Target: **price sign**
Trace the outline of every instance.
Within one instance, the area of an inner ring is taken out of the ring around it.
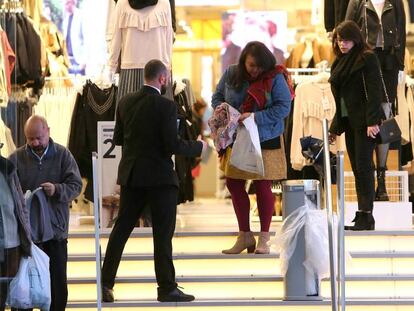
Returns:
[[[112,221],[117,213],[117,201],[119,204],[119,187],[116,183],[117,177],[118,167],[121,157],[121,147],[115,145],[113,138],[115,123],[115,121],[104,121],[102,122],[98,122],[97,128],[98,140],[98,173],[99,195],[101,228],[105,228],[112,227]]]

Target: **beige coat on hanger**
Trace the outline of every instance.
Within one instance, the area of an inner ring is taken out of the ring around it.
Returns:
[[[327,60],[330,65],[334,59],[331,45],[322,43],[321,43],[316,39],[312,41],[313,58],[315,65],[323,60]],[[289,57],[286,62],[286,68],[300,68],[301,59],[306,47],[306,42],[299,42],[293,49]]]

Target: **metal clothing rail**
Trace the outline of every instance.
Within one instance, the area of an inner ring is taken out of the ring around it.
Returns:
[[[316,68],[287,68],[287,70],[288,72],[293,74],[308,73],[319,73],[325,71],[327,71],[322,69]]]
[[[45,81],[53,81],[68,80],[72,80],[77,79],[76,76],[72,75],[67,75],[69,76],[59,77],[45,77]]]
[[[333,219],[331,170],[329,149],[328,128],[328,120],[323,118],[323,133],[324,169],[324,179],[325,201],[328,223],[329,250],[330,272],[331,298],[331,303],[332,311],[336,311],[339,310],[344,311],[346,303],[345,298],[345,254],[344,231],[344,156],[343,152],[338,152],[337,157],[337,208],[338,212],[337,235],[337,247],[335,251],[334,246],[335,242],[334,229],[335,225]]]

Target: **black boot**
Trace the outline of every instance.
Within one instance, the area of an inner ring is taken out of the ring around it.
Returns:
[[[344,226],[345,231],[346,230],[358,231],[367,230],[375,230],[375,221],[373,217],[372,212],[358,211],[357,210],[354,220],[352,221],[356,224],[352,226]]]
[[[389,198],[387,194],[385,180],[385,176],[386,168],[379,167],[377,171],[377,187],[375,195],[375,201],[389,201]]]

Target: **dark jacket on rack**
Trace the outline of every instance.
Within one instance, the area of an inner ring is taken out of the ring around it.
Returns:
[[[41,42],[40,37],[37,33],[32,24],[24,13],[6,13],[6,28],[5,30],[12,48],[16,55],[16,64],[11,77],[12,83],[33,87],[35,91],[44,86],[44,79],[42,75],[41,62]]]
[[[329,131],[338,135],[342,134],[346,130],[342,116],[341,101],[345,104],[349,118],[348,118],[351,128],[358,129],[364,129],[368,126],[379,124],[384,117],[381,111],[380,107],[382,100],[382,94],[383,90],[379,71],[380,65],[376,55],[372,52],[366,52],[362,58],[350,59],[347,66],[338,71],[339,57],[334,62],[331,69],[331,79],[330,77],[331,88],[336,104],[336,112]],[[353,55],[346,55],[345,57],[350,57]],[[341,75],[341,72],[346,73]],[[339,72],[337,76],[336,72]],[[364,83],[366,90],[364,89]]]
[[[93,201],[92,176],[92,164],[91,153],[97,151],[97,122],[102,121],[113,121],[115,117],[117,87],[113,85],[109,88],[101,89],[95,84],[88,80],[83,89],[82,94],[78,94],[72,116],[68,146],[78,165],[82,177],[88,178],[88,183],[85,192],[85,196],[88,200]]]
[[[191,171],[195,164],[195,158],[181,155],[176,155],[175,160],[175,169],[178,175],[179,183],[178,203],[183,203],[187,201],[194,201],[194,193],[192,176]],[[180,120],[178,130],[180,137],[186,140],[196,140],[197,138],[192,122],[193,122],[192,108],[186,95],[186,87],[173,97],[177,106],[178,118]]]
[[[383,49],[396,56],[400,70],[404,70],[404,59],[406,42],[405,17],[404,7],[402,0],[385,0],[383,11],[380,20],[371,1],[367,0],[350,0],[346,15],[346,19],[355,21],[359,25],[368,44],[375,48],[377,42],[378,34],[382,29],[384,42],[383,43]]]
[[[0,174],[3,174],[9,186],[12,195],[15,208],[15,213],[19,227],[18,226],[18,231],[20,239],[20,248],[24,256],[27,256],[31,254],[31,234],[28,211],[25,206],[23,194],[15,166],[12,162],[1,156],[0,157]],[[2,254],[4,250],[0,243],[0,253]],[[1,236],[0,240],[2,240]]]
[[[349,1],[350,0],[325,0],[324,3],[324,23],[326,31],[331,32],[340,22],[344,21]]]

